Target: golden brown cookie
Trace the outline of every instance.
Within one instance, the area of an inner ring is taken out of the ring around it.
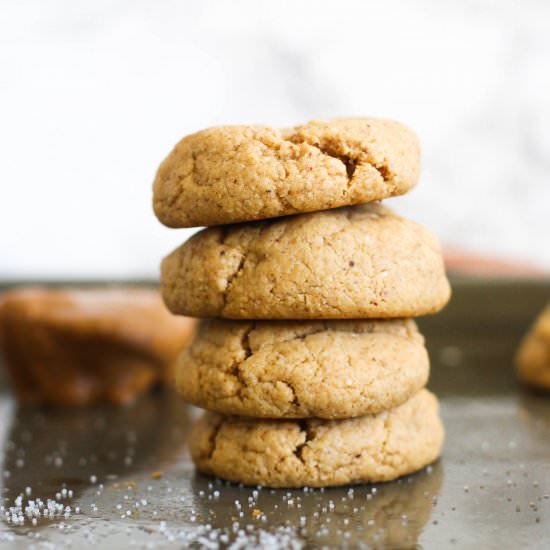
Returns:
[[[410,317],[436,312],[446,304],[451,295],[438,240],[424,227],[398,216],[380,204],[375,203],[266,221],[205,229],[198,233],[164,259],[161,269],[162,292],[167,305],[172,312],[197,317],[220,317],[238,319],[324,319]]]
[[[516,362],[516,366],[519,378],[527,384],[550,390],[550,303],[540,314],[521,343],[517,355]]]
[[[176,385],[183,398],[195,405],[215,412],[264,418],[348,418],[382,411],[399,406],[426,385],[429,372],[429,361],[423,338],[413,320],[335,321],[255,321],[206,320],[201,322],[192,342],[181,355],[176,364]]]
[[[181,140],[159,168],[154,185],[154,210],[160,221],[170,227],[208,226],[276,217],[368,202],[406,193],[416,184],[419,176],[420,154],[418,139],[412,131],[397,122],[370,118],[317,121],[286,130],[255,126],[229,126],[206,129]]]
[[[20,401],[53,405],[85,405],[99,401],[109,401],[115,403],[128,403],[154,383],[169,380],[173,377],[173,361],[191,336],[195,320],[171,315],[166,309],[157,290],[150,289],[108,288],[85,289],[81,290],[34,288],[10,291],[4,295],[0,309],[0,347]]]
[[[200,471],[234,482],[241,482],[247,485],[263,485],[273,487],[329,486],[356,483],[389,481],[423,468],[439,456],[444,438],[444,430],[438,414],[438,401],[428,390],[422,390],[408,401],[396,408],[382,413],[344,420],[323,420],[315,419],[299,421],[263,420],[224,416],[217,413],[207,413],[198,421],[191,435],[190,448],[193,460]]]

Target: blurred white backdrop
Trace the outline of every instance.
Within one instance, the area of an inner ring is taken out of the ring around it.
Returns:
[[[367,1],[279,0],[202,1],[70,0],[2,0],[0,10],[0,278],[156,277],[160,258],[187,237],[190,232],[165,229],[154,218],[151,208],[151,185],[157,165],[181,136],[210,125],[233,123],[293,124],[338,115],[377,115],[403,120],[420,134],[424,150],[422,183],[411,195],[390,201],[398,211],[430,226],[446,245],[502,257],[522,259],[550,267],[550,3],[545,0],[482,0],[460,1],[416,0]]]

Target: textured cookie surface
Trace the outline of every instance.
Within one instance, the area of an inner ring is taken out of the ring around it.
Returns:
[[[297,321],[293,322],[208,320],[202,321],[192,342],[179,358],[176,367],[176,382],[178,390],[186,400],[202,408],[222,413],[267,418],[347,418],[383,411],[399,405],[418,392],[428,382],[429,362],[423,339],[413,320],[341,321]]]
[[[126,404],[155,382],[171,379],[173,361],[189,339],[194,327],[194,320],[171,315],[166,309],[157,290],[150,289],[111,288],[107,289],[59,289],[34,288],[10,291],[3,296],[0,305],[0,347],[20,401],[58,405],[85,405],[99,400]]]
[[[444,436],[443,428],[438,415],[438,401],[428,390],[422,390],[407,402],[390,411],[346,420],[321,420],[317,419],[297,421],[247,419],[242,417],[228,417],[215,413],[206,413],[197,423],[191,436],[190,447],[192,458],[200,471],[228,480],[249,485],[262,485],[274,487],[327,486],[366,482],[389,481],[417,470],[432,462],[439,456]]]
[[[405,193],[416,184],[419,174],[420,154],[418,140],[413,132],[399,123],[387,120],[362,118],[358,119],[338,119],[326,122],[316,121],[288,130],[249,126],[234,126],[211,128],[189,136],[180,141],[159,168],[154,185],[154,210],[161,222],[172,227],[206,226],[269,218],[363,203]]]
[[[324,319],[410,317],[439,311],[449,299],[450,290],[438,241],[428,230],[413,222],[400,217],[378,203],[231,226],[209,228],[198,233],[163,260],[161,271],[162,291],[166,304],[172,312],[197,317],[220,317],[238,319]]]
[[[550,303],[538,317],[521,343],[518,352],[516,362],[518,376],[525,382],[531,385],[550,390]]]

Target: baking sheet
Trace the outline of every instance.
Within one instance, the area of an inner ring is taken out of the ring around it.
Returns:
[[[89,411],[65,412],[17,408],[5,387],[0,394],[0,453],[3,506],[0,522],[0,548],[96,547],[101,548],[320,548],[324,547],[375,548],[548,548],[550,543],[550,398],[518,387],[512,372],[512,354],[528,324],[550,297],[550,285],[545,283],[472,281],[454,281],[454,298],[444,313],[418,321],[427,339],[432,361],[430,388],[440,396],[447,437],[442,459],[427,470],[392,483],[321,490],[277,490],[244,488],[196,475],[186,451],[186,440],[195,410],[183,404],[171,392],[160,392],[146,397],[129,409],[97,408]],[[56,500],[51,518],[25,518],[22,525],[6,521],[6,511],[20,503],[23,508],[36,498]]]

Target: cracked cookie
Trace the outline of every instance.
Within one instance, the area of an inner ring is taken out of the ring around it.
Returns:
[[[391,409],[406,401],[426,384],[429,372],[429,361],[423,338],[412,319],[407,320],[340,321],[243,321],[209,320],[202,321],[192,341],[179,358],[175,366],[177,388],[184,399],[199,407],[222,413],[265,418],[349,418]]]
[[[378,203],[370,204],[237,225],[208,228],[198,233],[164,259],[161,268],[162,293],[166,304],[172,312],[197,317],[220,317],[238,319],[328,319],[409,317],[438,312],[450,298],[450,287],[446,278],[440,246],[435,236],[422,226],[400,217]]]
[[[521,380],[527,384],[545,389],[550,391],[550,303],[540,314],[521,343],[516,358],[516,366],[518,375]]]
[[[159,221],[170,227],[207,226],[270,218],[364,203],[406,193],[418,182],[420,164],[420,148],[416,135],[406,127],[394,121],[371,118],[350,118],[327,121],[313,121],[301,126],[284,130],[255,126],[227,126],[207,129],[186,137],[178,143],[159,168],[154,184],[154,209]]]
[[[65,406],[85,405],[99,401],[124,404],[132,401],[154,383],[171,380],[173,376],[173,361],[189,339],[194,327],[194,319],[172,316],[166,309],[157,290],[150,289],[108,288],[82,289],[78,290],[29,288],[7,292],[0,301],[0,348],[19,400],[23,402]]]
[[[427,390],[422,390],[399,407],[378,414],[343,420],[328,420],[312,419],[299,421],[277,420],[259,420],[221,415],[217,413],[206,413],[194,427],[190,442],[190,449],[193,460],[200,471],[234,482],[275,487],[320,487],[356,483],[389,481],[418,470],[436,460],[442,448],[444,432],[438,413],[437,398]]]

